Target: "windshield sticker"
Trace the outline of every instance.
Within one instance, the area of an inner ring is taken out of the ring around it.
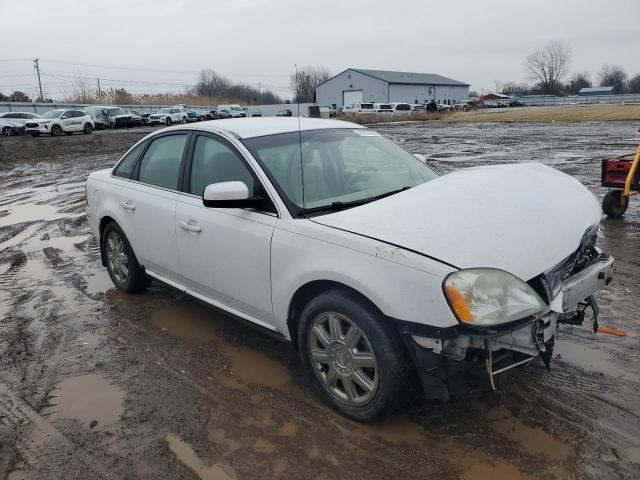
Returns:
[[[367,129],[357,129],[352,131],[361,136],[377,137],[381,135],[380,134],[374,131]]]

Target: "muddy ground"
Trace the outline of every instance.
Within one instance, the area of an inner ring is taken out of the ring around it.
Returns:
[[[112,165],[144,129],[55,138],[0,138],[0,479],[213,479],[302,478],[306,479],[423,478],[479,480],[522,479],[611,479],[640,477],[640,376],[638,369],[640,322],[636,303],[640,298],[640,201],[635,201],[623,221],[603,220],[606,236],[601,246],[617,257],[615,282],[600,295],[603,325],[628,331],[627,338],[595,334],[588,328],[563,327],[558,339],[550,373],[540,363],[502,376],[495,394],[482,379],[459,377],[455,397],[445,406],[413,397],[408,408],[378,425],[361,425],[342,418],[317,400],[292,349],[156,283],[143,295],[124,295],[113,289],[99,258],[99,247],[89,232],[84,214],[84,180],[90,171]],[[537,160],[575,176],[599,195],[600,158],[633,151],[638,140],[636,123],[602,123],[527,125],[398,125],[377,128],[415,153],[422,153],[442,173],[466,166]]]

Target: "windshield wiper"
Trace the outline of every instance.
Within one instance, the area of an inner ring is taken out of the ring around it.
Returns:
[[[324,206],[309,208],[304,208],[299,211],[298,214],[303,215],[327,211],[339,211],[369,203],[395,194],[413,188],[408,186],[401,187],[402,188],[374,196],[362,199],[345,202],[340,201],[336,201]]]

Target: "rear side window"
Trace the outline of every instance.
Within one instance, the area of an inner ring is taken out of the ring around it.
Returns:
[[[187,139],[187,134],[177,134],[163,137],[153,140],[141,160],[138,181],[156,186],[177,190],[179,173],[183,154]]]
[[[144,149],[146,142],[137,145],[129,152],[126,155],[118,165],[114,171],[114,175],[119,177],[126,178],[130,178],[137,161],[140,155]]]
[[[251,195],[255,195],[255,184],[253,175],[240,157],[224,143],[206,136],[199,136],[194,150],[190,183],[190,193],[197,195],[202,195],[207,185],[215,183],[231,181],[242,181],[246,184]]]

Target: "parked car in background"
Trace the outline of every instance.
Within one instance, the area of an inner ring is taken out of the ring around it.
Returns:
[[[34,136],[38,136],[42,134],[50,134],[57,137],[63,133],[70,135],[75,132],[83,132],[86,134],[91,134],[94,128],[94,120],[87,112],[79,110],[63,109],[57,109],[46,112],[39,117],[41,118],[30,120],[25,124],[26,132]]]
[[[28,121],[40,118],[38,114],[27,112],[5,112],[0,114],[0,120],[5,120],[8,122],[16,124],[23,125]]]
[[[421,104],[413,104],[412,107],[412,112],[422,112],[426,111],[426,106]]]
[[[482,105],[484,109],[485,108],[497,108],[501,106],[495,101],[489,100],[488,101],[484,101]]]
[[[195,110],[187,110],[186,113],[187,118],[187,122],[191,123],[201,121],[201,117],[197,111]]]
[[[539,357],[549,367],[559,324],[580,325],[589,306],[597,316],[598,307],[593,294],[612,282],[613,259],[596,246],[602,212],[597,198],[576,179],[541,163],[484,166],[460,170],[441,176],[414,156],[376,132],[354,123],[319,119],[249,118],[178,127],[154,133],[137,142],[114,167],[92,173],[86,181],[87,221],[101,248],[101,258],[114,285],[124,293],[145,290],[151,277],[294,344],[311,383],[325,402],[351,419],[369,421],[389,413],[411,398],[411,382],[420,380],[427,398],[447,399],[449,376],[462,369],[483,371],[492,386],[496,375]]]
[[[376,113],[393,113],[394,109],[391,103],[376,103],[374,105]]]
[[[150,113],[148,112],[143,112],[135,110],[131,110],[132,116],[133,117],[134,115],[140,117],[142,122],[142,126],[150,124],[149,123],[149,119]]]
[[[145,125],[142,116],[137,114],[133,112],[128,112],[128,113],[131,117],[130,125],[128,125],[132,127],[141,126]]]
[[[230,114],[230,118],[239,118],[248,116],[245,110],[241,105],[235,104],[230,104],[228,105],[218,105],[218,110],[225,110]]]
[[[329,106],[329,114],[330,118],[336,117],[337,113],[337,109],[335,104],[331,104],[333,105]]]
[[[25,132],[25,125],[15,122],[10,119],[0,118],[0,134],[6,136],[10,136],[19,135]]]
[[[213,109],[209,111],[208,114],[210,118],[209,119],[215,120],[221,118],[217,109]]]
[[[391,105],[393,110],[391,111],[395,114],[406,114],[410,113],[412,109],[411,104],[407,103],[396,102],[389,104]]]
[[[132,123],[132,116],[124,111],[121,107],[107,106],[88,106],[83,109],[92,117],[96,129],[106,128],[112,128],[129,127]]]
[[[255,111],[251,113],[251,117],[262,117],[262,113],[259,109],[258,111]]]
[[[239,118],[239,115],[234,112],[232,113],[230,109],[226,108],[222,108],[218,107],[217,112],[217,118],[222,119],[235,118]]]
[[[149,115],[149,125],[157,125],[164,124],[168,126],[174,124],[187,123],[187,116],[185,112],[180,108],[176,107],[165,107],[156,112]]]
[[[437,110],[440,111],[450,111],[452,108],[452,106],[447,104],[441,103],[437,103]]]
[[[508,103],[509,107],[523,107],[525,106],[522,102],[515,100],[513,100]]]
[[[281,110],[277,112],[276,116],[279,117],[292,117],[292,111],[289,109],[284,109],[286,110]]]
[[[345,106],[344,111],[345,114],[372,114],[376,112],[375,107],[373,103],[367,103],[353,103]]]

